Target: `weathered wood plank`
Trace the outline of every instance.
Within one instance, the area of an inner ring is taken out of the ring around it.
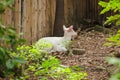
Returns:
[[[28,35],[30,34],[27,34],[26,30],[27,22],[27,5],[26,1],[28,0],[22,0],[21,4],[22,8],[21,11],[22,9],[21,16],[21,25],[22,25],[20,30],[23,34],[23,36],[22,37],[27,40],[27,36],[25,36],[25,34]],[[28,44],[28,41],[27,42]]]
[[[55,19],[56,7],[56,0],[50,0],[50,10],[51,8],[50,12],[51,10],[50,15],[51,22],[51,26],[50,29],[51,27],[50,31],[51,35],[53,35],[54,25]]]
[[[31,40],[31,22],[32,18],[30,17],[32,17],[31,12],[31,0],[26,0],[26,9],[27,7],[26,14],[27,14],[26,17],[27,17],[26,20],[27,20],[25,28],[26,28],[26,29],[25,33],[24,38],[26,38],[27,42],[27,44],[31,44],[32,43]]]
[[[47,0],[41,0],[43,1],[38,0],[38,11],[39,9],[38,16],[38,26],[39,24],[38,29],[38,39],[42,37],[43,36],[45,36],[44,30],[45,26],[45,1]]]
[[[21,0],[15,0],[15,13],[14,11],[15,17],[14,16],[15,27],[17,32],[20,33],[20,29],[22,25],[21,24]]]
[[[32,10],[31,16],[32,14],[31,19],[31,23],[32,33],[31,31],[32,35],[31,33],[32,37],[32,43],[34,43],[37,39],[37,34],[38,36],[37,31],[37,25],[38,27],[37,22],[38,12],[37,7],[38,9],[37,1],[35,0],[31,0],[32,5],[31,3],[32,8],[31,12]]]

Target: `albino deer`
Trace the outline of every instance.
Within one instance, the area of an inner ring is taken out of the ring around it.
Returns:
[[[47,43],[50,43],[53,46],[49,48],[43,49],[43,51],[47,51],[47,52],[56,52],[56,51],[63,52],[67,51],[67,47],[68,47],[68,45],[70,42],[73,36],[74,37],[77,36],[77,33],[73,30],[73,25],[71,25],[70,27],[66,28],[65,25],[63,25],[64,35],[63,37],[44,37],[44,38],[42,38],[36,43],[36,45],[38,49],[41,49],[39,48],[40,47],[39,44],[41,44],[41,41],[45,41],[47,45]],[[42,42],[43,43],[43,42]],[[45,44],[45,43],[44,44]]]

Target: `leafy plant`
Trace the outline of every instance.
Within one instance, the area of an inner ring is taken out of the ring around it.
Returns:
[[[0,14],[4,13],[4,12],[7,7],[12,9],[12,5],[14,4],[14,0],[0,0]]]
[[[103,45],[108,46],[119,46],[120,44],[120,30],[118,30],[117,34],[111,37],[107,38],[107,42]]]
[[[18,56],[18,57],[10,55],[12,54],[12,53],[16,51],[16,47],[22,43],[24,42],[24,40],[20,38],[19,37],[19,36],[16,32],[14,28],[10,26],[6,26],[2,25],[2,21],[0,21],[0,77],[6,77],[10,75],[17,75],[17,70],[21,65],[21,64],[25,62],[23,58]],[[0,0],[0,14],[4,13],[4,12],[7,7],[11,8],[11,7],[14,2],[14,0]]]
[[[45,52],[51,50],[53,46],[53,44],[52,43],[45,40],[41,40],[41,39],[35,44],[34,48],[35,47],[39,50],[43,51],[43,53],[45,49]]]
[[[119,73],[120,69],[120,59],[118,58],[113,57],[111,58],[107,58],[107,62],[108,60],[109,64],[113,64],[117,66],[117,71],[116,69],[117,73],[116,71],[111,77],[110,80],[120,80],[120,71]]]
[[[114,22],[115,24],[116,22],[116,26],[120,25],[120,13],[119,15],[120,11],[120,5],[119,7],[120,3],[120,0],[109,0],[108,2],[102,1],[99,2],[99,5],[103,7],[103,9],[100,14],[103,14],[109,11],[113,11],[114,13],[114,15],[109,17],[107,17],[107,19],[105,23],[103,24],[110,24]],[[105,45],[110,46],[120,46],[120,30],[119,30],[116,35],[113,36],[109,38],[107,38],[107,43],[106,41]],[[110,63],[108,64],[113,64],[119,67],[116,69],[120,69],[120,59],[113,57],[112,58],[108,58],[107,61]],[[120,72],[117,72],[111,76],[110,80],[120,80]]]
[[[2,77],[6,77],[4,76],[10,72],[14,72],[14,70],[13,69],[18,65],[21,63],[25,63],[24,62],[23,58],[19,57],[13,56],[11,54],[16,51],[16,47],[23,42],[23,40],[19,38],[18,39],[18,35],[16,35],[15,29],[11,27],[2,27],[2,25],[0,25],[0,44],[1,42],[0,46],[1,44],[0,49],[0,76]]]
[[[25,61],[26,59],[26,64],[24,65],[22,73],[24,75],[19,78],[22,79],[29,79],[30,75],[30,74],[28,73],[33,72],[33,75],[37,77],[41,77],[38,79],[45,80],[43,79],[47,80],[52,79],[58,80],[62,79],[66,80],[70,79],[68,80],[79,80],[86,79],[84,78],[88,75],[84,72],[78,71],[74,71],[72,68],[68,67],[62,66],[59,60],[56,58],[47,53],[43,53],[42,51],[37,49],[34,45],[32,46],[27,46],[23,45],[25,46],[19,46],[17,49],[17,50],[19,54],[15,55],[17,54],[12,54],[14,55],[22,57],[24,57]]]
[[[113,11],[114,13],[114,15],[112,16],[107,17],[107,19],[105,23],[106,24],[112,24],[110,23],[115,22],[117,24],[115,25],[120,25],[120,13],[119,15],[120,9],[120,5],[119,7],[120,3],[120,0],[109,0],[109,2],[101,1],[100,0],[99,5],[103,7],[103,10],[99,13],[102,14],[103,14],[109,11]]]

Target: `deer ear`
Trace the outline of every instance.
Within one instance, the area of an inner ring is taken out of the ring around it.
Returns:
[[[67,26],[63,25],[63,29],[65,32],[66,28],[66,27]]]
[[[73,25],[72,24],[69,28],[69,29],[73,29]]]
[[[71,25],[68,30],[68,31],[72,31],[73,29],[73,25]]]

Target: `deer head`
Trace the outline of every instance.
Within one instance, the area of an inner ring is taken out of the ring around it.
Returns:
[[[77,36],[77,34],[73,29],[73,25],[72,25],[69,27],[67,29],[65,25],[63,25],[64,34],[64,38],[70,40],[72,39],[70,38],[75,38],[73,37]]]

